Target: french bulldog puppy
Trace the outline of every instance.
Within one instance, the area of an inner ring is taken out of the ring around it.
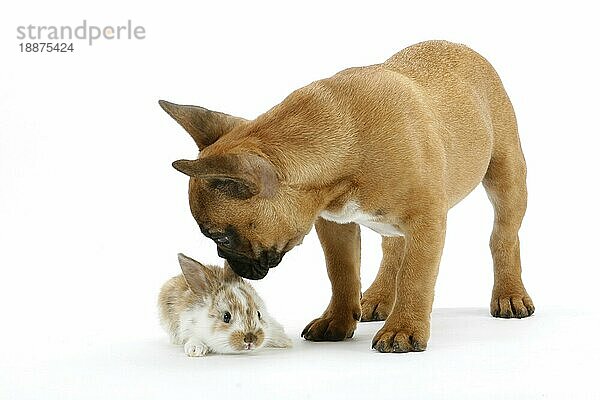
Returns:
[[[201,152],[196,160],[177,160],[172,166],[189,177],[189,205],[202,233],[216,242],[218,252],[238,275],[251,279],[261,279],[280,262],[284,254],[300,243],[314,224],[321,242],[332,287],[332,299],[322,315],[308,324],[301,335],[312,341],[337,341],[352,337],[357,321],[386,320],[373,340],[373,348],[381,352],[408,352],[425,350],[430,336],[430,320],[436,277],[444,243],[447,212],[482,182],[496,213],[490,245],[494,263],[494,285],[491,302],[491,315],[504,318],[520,318],[532,315],[535,308],[522,282],[518,232],[527,206],[526,167],[519,139],[513,107],[495,70],[481,55],[463,45],[442,41],[427,41],[406,48],[381,64],[348,69],[294,91],[282,102],[252,121],[201,108],[160,101],[160,106],[190,134]],[[383,257],[378,276],[362,297],[359,275],[361,224],[382,234]]]

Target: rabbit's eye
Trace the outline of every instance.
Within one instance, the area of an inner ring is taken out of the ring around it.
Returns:
[[[228,311],[224,313],[223,318],[223,322],[228,323],[229,323],[231,319],[231,315]]]
[[[257,311],[258,317],[260,319],[261,319],[261,315],[260,311]]]

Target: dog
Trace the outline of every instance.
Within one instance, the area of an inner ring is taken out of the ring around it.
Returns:
[[[172,167],[189,176],[189,205],[202,233],[216,243],[219,256],[225,258],[236,274],[249,279],[261,279],[280,262],[284,254],[299,244],[314,225],[323,248],[332,289],[332,299],[322,315],[308,324],[301,335],[310,341],[338,341],[352,337],[358,321],[386,320],[373,339],[372,347],[382,353],[424,351],[430,336],[430,320],[436,279],[444,242],[448,211],[482,182],[496,213],[490,243],[494,266],[494,283],[490,308],[493,317],[520,318],[531,316],[535,307],[522,282],[518,232],[527,206],[526,166],[520,143],[514,110],[497,73],[487,60],[464,45],[443,41],[427,41],[405,48],[381,64],[347,69],[294,91],[279,104],[252,121],[199,107],[160,101],[160,106],[190,134],[200,151],[197,160],[176,160]],[[360,224],[382,234],[383,259],[373,284],[361,296],[360,269]]]

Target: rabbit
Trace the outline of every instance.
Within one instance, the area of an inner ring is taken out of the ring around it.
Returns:
[[[292,341],[286,335],[282,326],[269,315],[263,301],[251,285],[235,274],[226,261],[223,268],[203,264],[180,253],[178,257],[183,274],[172,278],[163,285],[159,295],[158,303],[161,324],[170,336],[172,343],[182,345],[187,356],[194,357],[204,356],[210,353],[230,354],[252,351],[265,347],[288,348],[292,346]]]

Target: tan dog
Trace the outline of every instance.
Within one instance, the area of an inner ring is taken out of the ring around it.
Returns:
[[[485,59],[467,47],[443,41],[428,41],[406,48],[382,64],[348,69],[295,91],[280,104],[251,121],[193,106],[182,106],[162,101],[159,105],[190,133],[201,151],[198,160],[176,160],[173,167],[190,176],[189,195],[191,210],[203,233],[217,243],[219,255],[227,259],[236,274],[252,279],[261,279],[279,262],[284,253],[299,244],[314,224],[323,247],[332,288],[332,299],[322,316],[310,322],[303,332],[305,339],[334,341],[352,337],[358,320],[387,320],[372,342],[379,352],[424,351],[430,335],[430,316],[436,278],[443,247],[447,212],[482,181],[496,212],[490,244],[494,262],[494,284],[490,313],[498,318],[528,317],[535,309],[522,283],[518,232],[526,207],[526,167],[520,145],[513,108],[496,72]],[[359,270],[360,254],[360,223],[383,235],[383,261],[373,285],[361,296]]]

